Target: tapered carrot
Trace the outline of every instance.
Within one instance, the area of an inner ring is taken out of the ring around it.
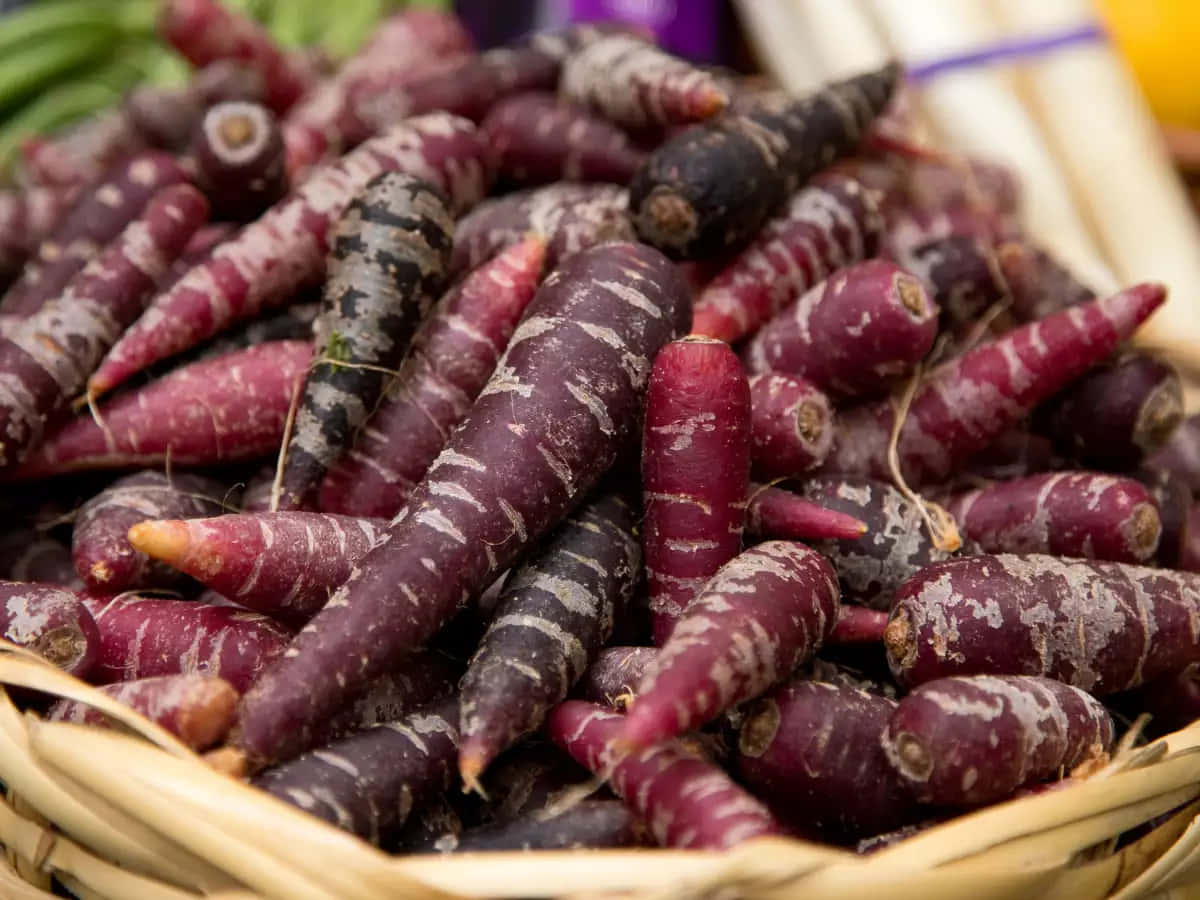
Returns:
[[[780,488],[751,484],[747,508],[745,529],[749,534],[796,540],[835,539],[856,540],[868,532],[867,523],[853,515],[815,503],[796,493]]]

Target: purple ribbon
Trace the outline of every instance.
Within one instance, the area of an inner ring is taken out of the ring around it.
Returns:
[[[942,74],[961,69],[968,69],[1003,61],[1029,59],[1071,46],[1105,41],[1107,36],[1103,28],[1096,24],[1090,24],[1069,30],[1035,37],[1001,41],[970,51],[908,67],[907,74],[910,79],[916,82],[928,81]]]

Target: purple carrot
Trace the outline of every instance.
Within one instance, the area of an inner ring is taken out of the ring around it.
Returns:
[[[816,286],[769,321],[750,341],[743,355],[750,373],[776,372],[793,374],[810,380],[825,391],[845,398],[883,394],[930,351],[936,334],[938,312],[918,279],[889,261],[875,259],[847,267]]]
[[[798,376],[770,373],[751,376],[749,380],[752,414],[751,418],[752,436],[751,452],[755,476],[766,478],[797,476],[820,465],[834,445],[835,431],[832,408],[828,398],[813,384]]]
[[[474,853],[478,852],[589,849],[625,847],[640,844],[638,824],[625,804],[616,800],[593,799],[580,801],[561,810],[550,809],[533,812],[508,822],[467,829],[462,834],[436,842],[432,849],[445,853]]]
[[[147,519],[194,518],[214,516],[221,514],[226,489],[220,482],[197,475],[184,473],[170,476],[151,469],[121,478],[88,500],[78,511],[72,538],[72,554],[76,570],[87,586],[94,591],[112,593],[141,588],[171,588],[180,584],[180,572],[157,562],[131,543],[129,536],[130,528]]]
[[[964,465],[962,474],[968,481],[982,479],[986,481],[1017,478],[1052,470],[1061,464],[1051,440],[1021,427],[1006,430],[980,452],[971,455]]]
[[[0,288],[7,290],[20,275],[27,260],[50,234],[70,208],[77,190],[71,188],[45,187],[28,187],[23,189],[0,190]],[[15,315],[0,305],[0,311],[7,315]]]
[[[1064,559],[1034,554],[973,557],[930,565],[897,590],[885,639],[891,671],[901,684],[915,685],[947,676],[976,674],[1033,675],[1055,678],[1097,695],[1126,690],[1183,668],[1200,657],[1200,575],[1124,564]]]
[[[610,647],[601,651],[585,672],[575,692],[580,699],[621,710],[626,707],[628,700],[632,699],[646,672],[660,651],[653,647]]]
[[[1178,563],[1178,568],[1191,572],[1200,572],[1200,503],[1194,503],[1190,506],[1183,545]]]
[[[552,527],[591,489],[638,433],[641,399],[653,354],[686,327],[688,295],[673,265],[649,247],[614,242],[577,254],[542,284],[487,386],[390,529],[288,651],[243,699],[232,746],[253,765],[285,757],[304,746],[313,726],[336,709],[344,693],[388,667],[397,655],[422,644],[470,597],[480,591]],[[310,673],[323,672],[318,685]]]
[[[1149,713],[1151,717],[1150,730],[1156,734],[1167,734],[1190,726],[1200,719],[1200,662],[1193,662],[1181,671],[1155,680],[1132,693],[1136,711]]]
[[[145,149],[145,143],[134,122],[122,107],[112,107],[82,120],[50,136],[33,136],[21,144],[21,173],[35,187],[80,189],[97,182],[103,177],[106,169]]]
[[[917,388],[900,430],[898,453],[901,468],[908,483],[914,486],[946,479],[968,456],[981,450],[1023,418],[1035,406],[1107,356],[1165,300],[1165,289],[1159,284],[1142,284],[1095,303],[1077,306],[1015,330],[969,352],[932,372]],[[896,409],[890,399],[852,409],[840,416],[835,444],[823,472],[889,478],[888,450]]]
[[[422,177],[443,188],[459,211],[480,200],[486,187],[485,150],[471,123],[443,114],[434,114],[406,121],[311,175],[298,189],[216,249],[208,260],[198,265],[154,301],[140,320],[121,339],[89,382],[89,389],[95,396],[113,388],[147,366],[185,350],[237,322],[288,302],[301,287],[318,283],[323,278],[331,226],[370,179],[385,171],[401,170]]]
[[[1046,677],[983,675],[947,678],[925,683],[903,698],[891,714],[881,745],[899,777],[920,801],[941,805],[982,804],[1002,800],[1024,785],[1050,778],[1094,759],[1106,760],[1114,735],[1113,721],[1103,705],[1079,689]]]
[[[216,217],[237,221],[247,221],[255,218],[282,198],[288,188],[284,164],[284,147],[278,122],[268,109],[257,103],[242,101],[228,101],[213,105],[204,114],[191,147],[198,182],[212,200]]]
[[[780,834],[782,829],[761,803],[737,785],[722,769],[705,759],[678,740],[665,740],[648,749],[627,753],[618,748],[625,717],[599,706],[579,701],[562,703],[552,714],[546,729],[551,739],[592,772],[606,776],[612,788],[648,826],[655,840],[662,846],[684,849],[725,849],[755,837]]]
[[[1159,450],[1147,457],[1144,463],[1145,467],[1152,469],[1160,469],[1170,472],[1180,478],[1193,492],[1200,491],[1200,412],[1187,417],[1179,425]]]
[[[1007,289],[1013,315],[1020,321],[1034,321],[1073,306],[1097,300],[1093,291],[1081,283],[1046,252],[1022,240],[1007,240],[996,247],[996,258]]]
[[[826,640],[830,646],[853,644],[882,644],[886,627],[888,623],[888,614],[884,611],[856,605],[844,604],[840,607],[837,619]]]
[[[740,702],[756,696],[787,676],[796,666],[811,657],[829,635],[838,618],[839,593],[835,571],[820,554],[798,543],[771,541],[754,546],[723,566],[685,611],[644,676],[621,734],[631,746],[641,747],[693,730]]]
[[[902,256],[901,264],[925,285],[933,301],[940,309],[945,323],[953,330],[973,328],[993,306],[1008,302],[1008,288],[1000,271],[992,241],[974,233],[955,233],[916,246]]]
[[[89,677],[95,672],[102,655],[102,640],[93,617],[73,592],[52,585],[17,582],[0,582],[0,637],[37,653],[50,662],[77,677]]]
[[[852,515],[811,502],[798,494],[781,488],[752,484],[748,501],[745,528],[750,534],[795,540],[852,540],[860,538],[867,533],[868,527],[866,523]]]
[[[1154,561],[1167,568],[1184,568],[1180,564],[1181,555],[1189,534],[1189,515],[1193,500],[1192,492],[1184,481],[1169,471],[1144,467],[1132,473],[1132,477],[1137,479],[1148,491],[1157,509],[1161,525],[1161,533]]]
[[[318,301],[291,304],[275,314],[252,320],[239,328],[224,334],[216,339],[172,360],[167,361],[167,365],[177,362],[181,365],[190,362],[208,359],[268,342],[281,341],[310,341],[313,337],[315,323],[321,309]],[[270,478],[274,479],[274,467]]]
[[[482,823],[492,824],[506,822],[557,805],[571,798],[590,778],[590,774],[569,756],[553,744],[533,740],[520,743],[500,757],[484,776],[483,781],[488,801],[479,811],[477,818]]]
[[[443,297],[414,337],[407,357],[352,449],[330,468],[320,491],[320,508],[333,513],[391,518],[402,509],[409,496],[489,378],[522,313],[537,288],[545,253],[545,240],[531,237],[506,249],[463,279]]]
[[[83,586],[76,573],[69,547],[56,538],[34,528],[20,527],[3,532],[0,536],[0,580],[24,582],[37,582],[76,589]]]
[[[646,394],[641,463],[644,516],[642,532],[654,641],[661,646],[684,610],[710,578],[740,551],[749,481],[751,442],[751,392],[740,362],[725,342],[691,335],[661,348],[654,361]]]
[[[173,569],[188,574],[242,606],[288,621],[305,621],[321,609],[331,594],[350,574],[354,564],[367,552],[387,526],[385,521],[303,512],[222,515],[214,518],[170,519],[166,516],[146,516],[127,531],[130,546]]]

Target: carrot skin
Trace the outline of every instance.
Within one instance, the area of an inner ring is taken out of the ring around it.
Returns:
[[[320,491],[320,509],[333,513],[390,518],[400,512],[410,495],[490,377],[523,312],[536,291],[547,246],[542,238],[530,237],[502,251],[450,289],[419,328],[397,377],[386,387],[379,405],[351,448],[327,473]]]
[[[146,149],[144,140],[124,108],[109,108],[51,136],[38,135],[30,138],[21,145],[21,172],[33,187],[64,189],[80,189],[96,182],[103,177],[105,170],[130,156]]]
[[[69,210],[76,192],[75,188],[35,187],[0,191],[0,288],[7,292],[22,273],[23,266]],[[19,315],[8,311],[0,305],[0,312],[6,315]]]
[[[76,573],[70,548],[54,537],[32,528],[21,527],[5,531],[0,536],[0,580],[23,582],[36,582],[77,589],[83,586]]]
[[[626,700],[634,696],[652,662],[660,651],[654,647],[609,647],[600,651],[585,672],[572,696],[593,703],[623,711],[627,705]]]
[[[920,801],[941,805],[983,804],[1004,799],[1026,784],[1047,779],[1092,759],[1105,759],[1114,737],[1113,721],[1103,705],[1081,690],[1045,677],[985,675],[947,678],[923,684],[901,700],[892,713],[882,738],[883,748],[899,777]]]
[[[1061,466],[1062,462],[1049,439],[1019,426],[1005,432],[996,438],[983,450],[970,456],[961,473],[967,484],[977,484],[979,479],[987,481],[1001,481],[1046,472]]]
[[[488,802],[476,817],[481,824],[496,824],[511,821],[562,803],[591,778],[590,773],[554,744],[535,740],[520,743],[501,756],[482,778]]]
[[[418,646],[555,524],[594,486],[638,432],[641,400],[653,353],[687,327],[687,295],[674,267],[651,247],[609,243],[576,255],[543,283],[488,384],[394,524],[317,617],[304,628],[289,651],[243,699],[233,740],[252,765],[284,757],[304,746],[313,726],[338,707],[341,692],[387,668],[397,655]],[[318,670],[326,674],[316,691],[305,673]]]
[[[424,178],[444,189],[457,211],[476,203],[486,190],[485,150],[471,123],[441,113],[408,120],[311,175],[298,189],[239,232],[152,302],[148,310],[114,347],[88,385],[95,395],[111,389],[147,366],[181,352],[238,322],[287,303],[302,288],[322,281],[333,224],[369,180],[382,172],[400,170]]]
[[[216,516],[221,513],[226,487],[215,480],[192,474],[167,475],[151,469],[121,478],[88,500],[79,510],[72,536],[72,556],[77,573],[90,590],[113,593],[140,588],[170,588],[181,582],[179,571],[156,562],[130,543],[128,535],[131,526],[148,519]]]
[[[842,397],[870,396],[884,392],[928,353],[936,336],[938,312],[918,279],[889,261],[875,259],[849,266],[820,283],[772,318],[750,341],[742,355],[749,373],[782,372],[806,378],[828,393]]]
[[[1019,328],[970,351],[938,369],[918,387],[901,428],[898,449],[901,468],[910,487],[944,480],[964,461],[1021,420],[1036,405],[1105,358],[1165,300],[1165,289],[1160,285],[1145,283],[1092,303],[1074,307]],[[840,416],[833,449],[823,468],[824,473],[890,478],[887,451],[896,410],[890,399],[852,409]]]
[[[643,747],[697,728],[736,704],[762,693],[815,653],[829,635],[838,618],[839,593],[835,571],[822,555],[798,543],[771,541],[755,545],[724,565],[688,606],[644,676],[621,733],[630,746]]]
[[[508,822],[467,829],[459,835],[440,839],[429,848],[444,853],[586,849],[626,847],[640,844],[638,825],[629,809],[620,800],[583,800],[555,815],[547,815],[545,811],[530,813]]]
[[[1182,480],[1193,492],[1200,491],[1200,412],[1186,417],[1176,428],[1160,449],[1148,456],[1144,462],[1144,467],[1150,469],[1158,469],[1170,472]]]
[[[742,790],[725,772],[676,740],[664,741],[647,749],[626,754],[616,752],[614,745],[622,733],[624,716],[583,701],[568,701],[556,707],[546,727],[551,739],[592,772],[606,775],[613,790],[627,803],[660,845],[682,849],[725,849],[755,837],[782,834],[782,828],[758,800]]]
[[[994,305],[1007,300],[1007,287],[1000,271],[993,245],[981,235],[970,233],[957,233],[916,245],[900,261],[904,268],[920,279],[927,289],[932,300],[941,311],[944,321],[951,329],[958,330],[973,327]]]
[[[1188,519],[1185,532],[1185,537],[1178,564],[1178,568],[1191,572],[1200,572],[1200,503],[1192,503],[1189,509]]]
[[[1183,670],[1152,681],[1129,695],[1132,700],[1132,707],[1137,713],[1146,712],[1152,716],[1148,730],[1152,735],[1163,735],[1191,726],[1200,716],[1200,663],[1191,663]]]
[[[751,442],[751,392],[740,362],[726,343],[708,338],[690,336],[667,345],[656,355],[646,392],[641,461],[644,516],[642,534],[655,644],[662,644],[683,611],[713,575],[740,551],[749,481]]]
[[[827,645],[833,646],[851,644],[882,644],[889,615],[884,611],[856,605],[844,604],[840,607],[837,619],[826,640]]]
[[[287,190],[283,141],[278,122],[269,110],[257,103],[242,101],[225,101],[209,107],[202,117],[191,147],[191,156],[197,171],[197,179],[213,202],[218,218],[238,221],[251,221],[281,199]]]
[[[224,737],[233,723],[238,694],[229,683],[215,676],[199,674],[157,676],[102,686],[98,689],[111,698],[133,709],[173,734],[193,750],[202,751],[214,745]],[[46,719],[100,727],[112,727],[111,719],[84,702],[64,699],[55,703],[46,713]]]
[[[863,537],[868,531],[868,524],[853,515],[813,503],[802,496],[785,489],[752,484],[747,508],[745,530],[752,535],[799,540],[853,540]]]
[[[1192,493],[1183,480],[1166,470],[1143,467],[1132,473],[1132,477],[1138,480],[1148,491],[1158,511],[1161,525],[1161,534],[1153,561],[1166,568],[1185,568],[1180,561],[1190,532],[1189,517],[1193,499]]]
[[[73,592],[52,585],[15,582],[0,582],[0,637],[36,652],[50,662],[76,677],[88,677],[95,672],[102,655],[102,639],[93,617]]]
[[[276,341],[196,363],[174,371],[144,387],[123,393],[101,407],[100,414],[110,435],[88,415],[77,416],[50,434],[12,473],[13,480],[38,478],[87,469],[140,468],[159,466],[169,458],[176,465],[201,466],[253,459],[277,451],[290,404],[311,357],[311,343],[298,341]]]
[[[817,176],[810,184],[795,194],[781,211],[755,232],[752,239],[708,284],[697,298],[693,331],[733,342],[753,334],[789,303],[838,270],[874,255],[883,227],[876,193],[851,177],[831,173]]]
[[[812,383],[799,376],[774,373],[752,375],[749,380],[751,407],[752,458],[755,477],[772,478],[797,476],[821,465],[834,445],[835,433],[833,412],[828,397]]]
[[[953,560],[929,566],[904,584],[896,593],[885,640],[890,668],[900,684],[915,685],[947,676],[976,674],[1033,675],[1054,678],[1096,695],[1130,689],[1200,659],[1200,637],[1194,624],[1200,617],[1200,575],[1117,563],[1059,559],[1051,556],[1006,554]]]
[[[552,707],[561,702],[611,634],[615,608],[629,601],[641,568],[641,549],[633,533],[635,514],[629,503],[616,494],[606,494],[586,503],[549,537],[544,546],[511,575],[493,613],[490,625],[470,663],[461,685],[459,770],[469,786],[501,752],[540,727]]]
[[[1027,242],[1018,239],[1003,242],[996,249],[996,258],[1008,292],[1013,314],[1019,321],[1035,321],[1072,306],[1090,302],[1098,298],[1093,291],[1081,283],[1045,251]]]

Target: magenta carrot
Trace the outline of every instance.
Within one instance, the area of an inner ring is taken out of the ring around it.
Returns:
[[[128,537],[131,526],[148,519],[217,516],[222,510],[222,499],[226,491],[222,484],[212,479],[188,473],[169,476],[158,471],[145,471],[121,478],[88,500],[78,511],[72,537],[72,555],[77,572],[91,590],[111,593],[140,588],[171,588],[181,581],[179,571],[158,563],[132,545]]]
[[[4,531],[0,536],[0,580],[23,582],[37,582],[76,589],[83,586],[76,573],[69,547],[54,537],[32,528],[22,527]]]
[[[965,534],[988,553],[1036,553],[1143,564],[1153,556],[1160,540],[1161,524],[1158,510],[1146,488],[1133,479],[1088,472],[1061,471],[1003,482],[952,497],[944,504]]]
[[[21,171],[33,187],[79,189],[98,181],[107,169],[127,157],[147,148],[134,123],[122,108],[110,108],[50,136],[39,135],[26,140],[21,147]]]
[[[221,741],[233,724],[238,694],[228,682],[218,677],[204,674],[181,674],[149,677],[132,681],[101,686],[100,691],[112,699],[129,707],[172,733],[193,750],[201,751]],[[46,719],[109,728],[112,720],[83,701],[64,700],[57,701],[46,713]]]
[[[378,403],[384,384],[384,373],[398,368],[421,321],[425,319],[446,281],[454,223],[445,195],[431,183],[403,172],[387,172],[371,180],[335,224],[317,332],[321,335],[314,363],[308,375],[282,469],[279,509],[308,508],[329,465],[346,450],[357,430],[363,426]]]
[[[50,234],[70,208],[76,192],[73,188],[31,187],[19,190],[0,190],[0,286],[7,290],[20,274],[27,260]],[[16,315],[1,307],[5,315]]]
[[[751,373],[773,372],[794,374],[809,380],[828,393],[846,398],[883,394],[930,351],[937,331],[938,312],[918,279],[889,261],[874,259],[845,268],[810,290],[770,320],[749,342],[743,356]]]
[[[270,660],[285,650],[292,633],[277,622],[254,612],[187,601],[124,595],[115,596],[82,595],[83,602],[94,618],[100,638],[96,661],[89,678],[99,684],[163,675],[204,673],[221,677],[240,692],[245,691]]]
[[[344,693],[388,667],[397,656],[422,644],[471,596],[481,591],[553,526],[591,489],[638,433],[641,399],[653,354],[686,327],[688,295],[673,266],[652,248],[614,242],[577,254],[548,278],[536,295],[487,386],[379,545],[360,561],[355,572],[243,701],[232,743],[252,765],[286,757],[303,748],[314,726],[338,707]]]
[[[810,658],[828,637],[838,618],[839,592],[834,568],[819,553],[794,542],[770,541],[753,546],[723,566],[686,609],[643,678],[621,734],[630,745],[640,747],[690,731],[737,704],[758,695],[787,676],[799,664]]]
[[[50,662],[77,677],[89,677],[95,672],[102,657],[102,640],[93,617],[73,592],[51,585],[14,582],[0,582],[0,637],[37,653]]]
[[[387,522],[304,512],[283,512],[229,515],[173,521],[164,516],[147,516],[128,529],[129,545],[144,554],[194,578],[242,606],[288,621],[307,620],[324,606],[330,595],[349,575],[355,563],[365,554],[385,528]]]
[[[255,22],[215,0],[169,0],[162,8],[159,29],[164,39],[193,65],[202,67],[220,60],[237,61],[260,73],[264,80],[267,104],[278,114],[282,114],[297,100],[314,81],[314,73],[302,64],[300,55],[287,53],[275,45],[269,33]]]
[[[576,105],[559,99],[549,92],[530,92],[513,96],[496,104],[481,124],[480,129],[495,159],[500,177],[522,184],[540,184],[558,181],[605,182],[627,185],[646,156],[620,128]]]
[[[486,201],[459,221],[455,233],[450,272],[459,273],[477,267],[507,247],[528,237],[531,232],[547,240],[546,267],[552,270],[573,254],[594,245],[613,240],[633,240],[633,231],[627,210],[627,191],[616,186],[603,184],[585,185],[555,183],[544,187],[515,192]]]
[[[138,154],[116,165],[106,173],[100,185],[87,187],[72,208],[39,246],[36,254],[0,302],[0,311],[28,315],[59,294],[74,276],[133,220],[160,189],[188,180],[183,169],[170,155],[153,151]]]
[[[387,386],[377,409],[359,434],[354,447],[329,469],[320,491],[320,508],[333,513],[390,518],[400,511],[410,495],[490,377],[520,317],[537,288],[545,253],[545,240],[536,236],[512,245],[474,271],[447,292],[418,330],[397,376]]]
[[[818,176],[808,186],[796,193],[782,211],[754,233],[753,240],[712,279],[696,301],[693,331],[733,342],[752,334],[789,303],[834,272],[873,255],[883,226],[876,193],[851,177],[831,173]]]
[[[751,442],[751,392],[738,359],[725,342],[691,335],[661,349],[655,359],[646,393],[641,465],[644,515],[642,535],[655,643],[662,645],[674,624],[707,581],[740,551],[749,481]]]
[[[1149,282],[1089,304],[1077,306],[1019,328],[974,349],[931,373],[917,388],[899,433],[898,454],[901,470],[911,486],[944,480],[966,459],[1019,422],[1035,406],[1106,357],[1165,300],[1165,288]],[[890,399],[853,409],[840,416],[834,447],[822,471],[890,479],[888,448],[896,412]]]
[[[15,479],[42,477],[85,469],[140,468],[160,466],[169,459],[177,465],[202,466],[255,459],[277,451],[290,405],[311,358],[311,343],[298,341],[275,341],[188,365],[142,387],[126,392],[100,407],[100,423],[85,413],[59,427],[11,473]]]
[[[904,584],[896,594],[885,639],[892,673],[902,684],[914,685],[955,674],[1038,675],[1057,679],[1097,695],[1128,689],[1181,669],[1200,656],[1200,636],[1192,624],[1200,617],[1200,575],[1125,564],[1063,559],[1031,554],[970,557],[931,565]]]
[[[897,703],[852,687],[807,680],[792,680],[749,706],[740,728],[736,768],[743,782],[765,800],[781,820],[814,839],[841,842],[897,827],[913,815],[914,799],[901,778],[893,771],[880,740]]]
[[[0,447],[0,466],[12,466],[39,444],[47,428],[82,390],[106,351],[139,315],[156,284],[207,215],[207,202],[191,185],[174,185],[155,194],[142,215],[131,222],[109,245],[69,282],[62,295],[45,303],[0,342],[0,429],[6,437]]]
[[[779,834],[783,831],[762,803],[738,786],[724,771],[677,740],[666,740],[644,750],[624,754],[617,745],[626,718],[605,708],[581,701],[566,701],[552,712],[547,728],[550,738],[590,771],[607,777],[612,788],[650,829],[655,840],[662,846],[684,849],[725,849],[755,837]]]
[[[853,515],[837,510],[824,507],[788,490],[751,483],[746,515],[745,530],[752,535],[799,540],[852,540],[860,538],[869,531],[867,524]]]
[[[899,702],[889,719],[881,743],[903,783],[920,801],[941,805],[983,804],[1004,799],[1024,785],[1054,777],[1092,760],[1106,761],[1115,734],[1112,719],[1102,703],[1078,689],[1046,677],[982,676],[945,678],[921,685]]]
[[[660,651],[653,647],[619,647],[608,647],[599,653],[585,672],[573,695],[590,702],[623,710],[632,699],[647,670]]]
[[[244,101],[227,101],[210,106],[203,116],[191,147],[198,182],[213,201],[216,216],[226,220],[245,221],[253,219],[280,200],[287,191],[283,142],[277,121],[270,111],[260,104]]]
[[[493,613],[490,625],[470,663],[461,684],[459,770],[467,788],[479,789],[479,776],[501,752],[540,727],[551,708],[564,699],[611,633],[615,609],[627,603],[641,572],[641,550],[634,535],[635,510],[621,496],[606,493],[585,504],[554,532],[543,547],[512,573]]]
[[[428,180],[444,189],[458,211],[478,201],[486,187],[483,146],[469,122],[442,114],[435,114],[403,123],[310,176],[297,190],[244,229],[152,302],[148,311],[112,350],[88,384],[92,395],[104,393],[153,363],[182,352],[235,323],[289,302],[299,288],[319,283],[324,273],[331,226],[371,178],[385,171],[403,170]]]
[[[798,376],[769,373],[756,375],[749,378],[752,436],[751,451],[754,470],[757,476],[766,478],[798,476],[822,463],[834,445],[835,433],[833,412],[829,400],[815,385]]]
[[[837,619],[825,642],[832,646],[848,644],[882,643],[888,622],[888,615],[885,611],[849,604],[844,604],[840,607]]]

